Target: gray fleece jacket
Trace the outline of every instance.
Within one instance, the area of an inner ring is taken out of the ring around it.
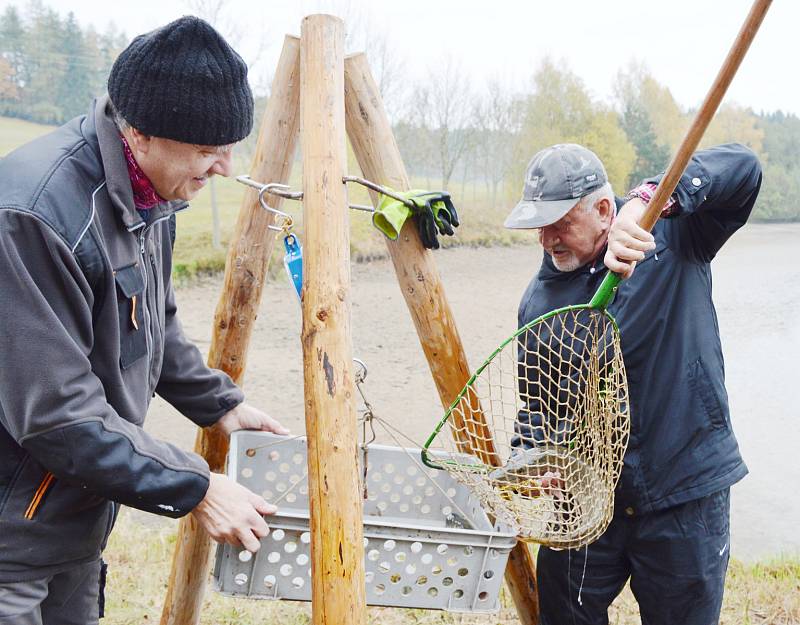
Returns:
[[[0,159],[0,582],[44,577],[99,556],[113,524],[118,503],[170,517],[183,516],[199,503],[208,488],[208,466],[202,458],[152,437],[141,428],[152,396],[157,393],[200,426],[210,425],[243,400],[242,393],[224,373],[207,368],[198,349],[186,339],[177,316],[171,277],[174,213],[186,207],[186,203],[164,203],[152,209],[146,223],[135,210],[122,145],[103,97],[89,113]]]

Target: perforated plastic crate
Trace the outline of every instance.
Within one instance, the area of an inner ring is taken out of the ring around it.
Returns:
[[[439,609],[463,612],[490,612],[498,609],[498,597],[508,556],[516,541],[516,534],[505,526],[493,527],[477,500],[445,472],[427,468],[421,463],[419,450],[371,444],[367,456],[367,496],[364,502],[364,537],[367,603],[371,605]],[[271,530],[255,554],[226,545],[218,548],[214,576],[216,589],[226,595],[307,601],[311,599],[309,511],[305,438],[287,438],[266,433],[242,431],[232,435],[227,474],[271,502],[277,501],[279,511],[268,519]]]

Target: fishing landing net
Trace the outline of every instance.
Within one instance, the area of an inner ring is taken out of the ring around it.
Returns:
[[[556,548],[576,548],[592,542],[607,528],[613,514],[613,493],[621,471],[629,434],[628,392],[618,328],[609,313],[590,304],[556,310],[531,322],[502,344],[474,374],[428,440],[423,451],[423,461],[430,466],[447,471],[458,481],[468,486],[494,517],[516,528],[521,539]]]

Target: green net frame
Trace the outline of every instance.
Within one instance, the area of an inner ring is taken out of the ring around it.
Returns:
[[[561,308],[533,320],[504,342],[478,369],[444,415],[422,449],[422,459],[429,466],[446,471],[470,488],[495,518],[516,528],[521,539],[557,548],[576,548],[592,542],[607,528],[613,514],[615,488],[621,471],[630,429],[628,390],[617,323],[605,309],[616,288],[617,280],[603,286],[589,304]]]

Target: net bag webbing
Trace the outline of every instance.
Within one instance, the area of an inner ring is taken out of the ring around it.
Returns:
[[[629,434],[628,391],[618,329],[613,318],[604,310],[584,305],[561,309],[534,320],[511,337],[481,366],[451,406],[424,447],[423,459],[428,465],[445,470],[470,488],[494,517],[516,528],[521,539],[557,548],[575,548],[592,542],[607,528],[613,512],[614,490],[620,474]]]

